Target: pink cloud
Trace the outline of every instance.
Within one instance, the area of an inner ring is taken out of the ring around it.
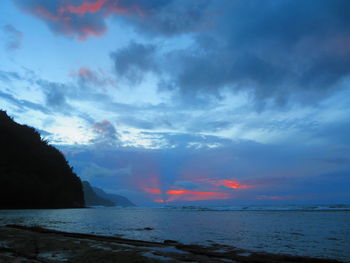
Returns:
[[[66,1],[60,0],[55,3],[48,1],[25,2],[20,4],[24,11],[37,17],[46,22],[52,31],[70,37],[72,37],[79,41],[84,41],[91,36],[96,37],[101,37],[106,33],[107,27],[104,20],[110,15],[131,16],[135,15],[139,16],[144,14],[137,5],[125,6],[120,6],[119,1],[107,0],[82,0],[80,4],[76,4],[71,1]]]
[[[107,0],[98,0],[95,2],[84,2],[80,5],[76,6],[72,5],[74,4],[68,3],[67,4],[62,6],[59,10],[59,13],[62,13],[66,12],[83,15],[87,12],[94,13],[100,11],[103,5],[106,1]]]
[[[161,190],[156,188],[143,188],[144,191],[151,194],[161,194]]]
[[[210,195],[208,196],[217,195],[229,195],[226,193],[208,192],[200,192],[184,190],[168,190],[166,193],[170,195]]]
[[[87,67],[82,67],[77,70],[79,71],[71,71],[69,75],[72,77],[76,77],[81,81],[85,83],[93,84],[94,86],[101,87],[105,87],[110,86],[116,88],[117,86],[116,82],[111,78],[108,75],[108,74],[100,70],[101,71],[94,71],[90,69]]]
[[[196,179],[195,181],[208,183],[215,186],[224,186],[228,188],[235,189],[240,189],[251,188],[252,186],[253,185],[249,185],[241,184],[238,182],[234,180],[222,179],[210,179],[204,178],[206,179]]]

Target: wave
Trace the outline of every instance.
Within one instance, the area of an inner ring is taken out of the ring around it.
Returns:
[[[266,205],[250,206],[234,206],[214,207],[192,206],[165,206],[161,208],[164,209],[188,210],[201,211],[350,211],[350,205],[344,204],[337,204],[333,205],[292,205],[270,206]]]

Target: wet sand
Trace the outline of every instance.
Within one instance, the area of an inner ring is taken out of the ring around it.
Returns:
[[[288,263],[302,262],[315,263],[335,263],[340,261],[328,259],[318,259],[314,258],[246,251],[237,248],[215,244],[211,246],[187,245],[170,240],[166,240],[162,243],[127,239],[116,237],[63,232],[46,229],[38,227],[27,227],[14,225],[0,227],[0,263],[6,262],[27,263],[51,263],[66,262],[89,263],[105,263],[120,262],[124,263],[161,262],[198,262],[202,263],[207,262],[226,262],[265,263],[270,262],[275,263],[279,262]]]

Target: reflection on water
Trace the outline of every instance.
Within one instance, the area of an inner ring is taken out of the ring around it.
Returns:
[[[198,243],[202,244],[219,243],[247,249],[279,253],[319,257],[326,257],[349,261],[350,257],[350,211],[262,211],[249,211],[181,209],[139,208],[122,209],[118,208],[94,208],[90,209],[33,210],[6,210],[0,211],[0,224],[11,224],[38,225],[49,228],[63,231],[89,233],[118,236],[126,238],[159,241],[170,239],[186,243]]]

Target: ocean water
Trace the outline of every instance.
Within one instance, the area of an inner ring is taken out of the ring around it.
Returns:
[[[127,238],[154,241],[162,241],[168,239],[176,240],[183,243],[191,243],[207,245],[215,243],[228,245],[244,249],[296,255],[338,259],[350,263],[350,206],[295,206],[269,207],[263,206],[202,208],[204,207],[122,208],[62,209],[56,210],[0,210],[0,225],[10,224],[37,225],[52,229],[64,231],[116,236]],[[153,228],[147,231],[143,228]]]

